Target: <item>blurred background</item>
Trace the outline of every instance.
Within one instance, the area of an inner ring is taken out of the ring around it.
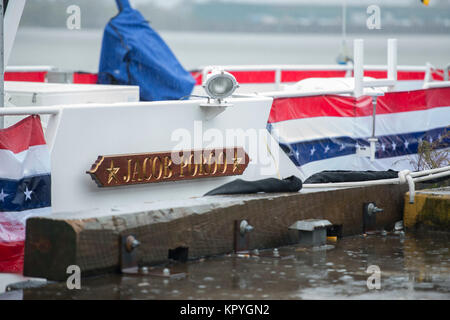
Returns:
[[[195,69],[205,65],[242,64],[334,64],[343,42],[342,28],[343,6],[346,2],[346,37],[349,53],[352,54],[352,39],[365,38],[365,64],[386,64],[386,39],[393,37],[399,39],[399,65],[423,65],[428,61],[438,68],[450,63],[450,0],[431,0],[428,6],[423,5],[420,0],[322,0],[318,1],[306,0],[130,0],[131,4],[143,14],[150,24],[166,41],[184,66],[188,69]],[[97,71],[104,25],[118,12],[115,0],[28,0],[21,21],[9,65],[51,65],[62,68],[93,72]],[[69,15],[66,11],[71,4],[81,8],[81,29],[70,30],[65,26]],[[366,25],[366,20],[371,15],[366,12],[368,5],[379,5],[381,16],[381,28],[369,30]]]

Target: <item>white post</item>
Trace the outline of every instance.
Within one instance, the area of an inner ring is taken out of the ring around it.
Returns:
[[[397,39],[388,39],[387,57],[388,59],[388,74],[387,76],[388,80],[392,80],[397,81]],[[389,89],[393,89],[392,87]]]
[[[4,71],[5,67],[4,58],[4,14],[3,1],[0,1],[0,108],[4,109]],[[4,117],[0,117],[0,129],[4,129]]]
[[[426,69],[424,79],[424,87],[426,87],[427,83],[428,83],[432,81],[431,70],[432,72],[432,67],[431,63],[427,62],[426,63]]]
[[[4,62],[5,66],[7,65],[13,46],[16,35],[19,25],[26,1],[27,0],[9,0],[7,8],[7,13],[4,18],[5,31],[4,42]]]
[[[354,96],[357,97],[363,95],[363,90],[364,60],[363,62],[364,54],[364,41],[361,39],[355,39],[353,44],[354,48]]]
[[[342,35],[344,43],[345,43],[346,39],[346,9],[347,5],[346,0],[343,1],[342,12]]]
[[[205,85],[206,81],[206,79],[211,68],[208,66],[206,67],[204,67],[202,71],[202,86]]]
[[[275,77],[276,89],[279,90],[281,89],[281,68],[277,68],[275,71]]]
[[[450,68],[450,64],[447,64],[445,68],[444,69],[444,81],[449,81],[449,74]]]

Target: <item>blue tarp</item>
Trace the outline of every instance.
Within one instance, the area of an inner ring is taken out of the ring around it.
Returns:
[[[140,86],[140,99],[145,101],[168,100],[180,99],[191,94],[195,82],[191,74],[184,69],[170,49],[156,32],[150,26],[142,15],[131,7],[128,0],[116,0],[120,13],[110,20],[105,28],[102,45],[98,77],[98,84],[136,85]]]

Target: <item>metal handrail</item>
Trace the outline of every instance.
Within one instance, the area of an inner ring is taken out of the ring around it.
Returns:
[[[10,108],[1,108],[0,111],[0,116],[13,116],[30,115],[34,114],[45,115],[56,115],[60,113],[61,109],[60,107],[14,107]]]
[[[415,189],[414,183],[419,182],[450,176],[450,166],[445,167],[428,170],[425,170],[417,172],[411,172],[407,170],[400,171],[397,178],[364,181],[348,182],[323,183],[309,184],[303,184],[303,188],[310,189],[321,188],[340,188],[361,187],[378,185],[391,184],[402,184],[407,183],[409,188],[410,193],[409,195],[410,199],[410,203],[414,203]]]
[[[354,66],[352,64],[342,65],[289,65],[282,64],[278,65],[221,65],[223,66],[216,65],[212,65],[201,67],[203,85],[209,72],[217,68],[220,68],[227,71],[275,71],[275,84],[280,85],[281,81],[281,72],[286,71],[353,71]],[[397,71],[421,71],[425,72],[427,70],[426,66],[415,66],[406,65],[402,66],[397,66]],[[388,66],[384,65],[365,65],[363,70],[374,71],[388,71]]]
[[[287,91],[259,92],[258,95],[263,96],[271,97],[275,99],[276,98],[290,98],[315,96],[328,95],[336,95],[351,94],[353,93],[353,89],[346,89],[342,90],[337,90],[333,91],[327,90],[315,91],[307,92],[291,90]]]
[[[5,71],[8,72],[42,72],[57,71],[58,69],[57,67],[48,65],[36,65],[34,66],[6,66]]]
[[[437,81],[435,82],[425,82],[423,86],[423,89],[438,88],[450,87],[450,81]]]

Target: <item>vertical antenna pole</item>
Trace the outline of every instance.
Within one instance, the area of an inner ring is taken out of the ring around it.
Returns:
[[[342,34],[343,40],[345,43],[346,39],[346,5],[346,0],[344,0],[342,8]]]
[[[372,118],[372,135],[368,140],[370,144],[370,161],[373,162],[375,161],[376,145],[378,141],[378,140],[375,135],[376,133],[376,112],[377,100],[377,96],[372,96],[373,111]]]
[[[353,44],[354,48],[354,96],[357,98],[362,95],[363,95],[363,88],[364,60],[363,62],[364,54],[364,41],[361,39],[355,39]]]

